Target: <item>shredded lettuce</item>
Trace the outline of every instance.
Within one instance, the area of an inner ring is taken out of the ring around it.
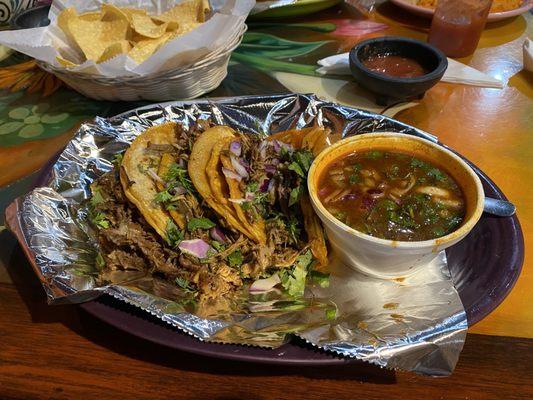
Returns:
[[[309,276],[311,280],[319,285],[320,287],[325,288],[329,287],[330,279],[329,281],[330,276],[329,274],[314,270],[310,270],[309,272]]]
[[[313,262],[313,258],[312,254],[309,250],[297,257],[294,266],[290,269],[286,269],[280,272],[280,277],[282,286],[290,296],[296,297],[300,297],[304,295],[307,274],[309,265]]]

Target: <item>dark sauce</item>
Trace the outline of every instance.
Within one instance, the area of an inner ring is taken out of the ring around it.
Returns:
[[[429,72],[419,63],[413,59],[401,56],[388,54],[382,54],[378,55],[374,55],[362,61],[363,65],[367,68],[375,72],[392,77],[400,77],[407,78],[418,77],[426,74]]]

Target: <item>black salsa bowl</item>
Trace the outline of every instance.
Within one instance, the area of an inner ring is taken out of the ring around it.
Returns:
[[[400,37],[387,36],[366,40],[361,42],[351,49],[349,56],[350,68],[353,76],[359,85],[375,94],[377,103],[381,105],[388,105],[405,100],[423,97],[424,93],[438,82],[442,77],[448,65],[446,56],[438,49],[422,41]],[[382,74],[369,69],[363,63],[367,58],[377,55],[392,55],[405,57],[415,60],[428,72],[423,75],[415,77],[395,77]]]

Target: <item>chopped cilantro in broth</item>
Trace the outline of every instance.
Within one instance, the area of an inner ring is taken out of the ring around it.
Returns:
[[[427,240],[443,236],[457,229],[464,219],[465,207],[462,191],[452,177],[442,169],[424,160],[406,154],[381,150],[352,153],[331,163],[325,170],[320,178],[318,195],[325,208],[340,221],[357,230],[376,237],[392,240],[405,241],[416,241]]]

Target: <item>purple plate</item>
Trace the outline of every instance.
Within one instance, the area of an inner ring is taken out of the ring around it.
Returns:
[[[499,305],[512,289],[520,274],[524,256],[524,245],[522,231],[517,217],[499,217],[483,214],[482,218],[466,238],[447,250],[448,262],[452,277],[466,311],[469,326],[474,325],[485,317]],[[342,364],[359,361],[344,359],[309,346],[299,339],[294,338],[282,347],[272,350],[235,345],[217,344],[202,342],[133,307],[106,296],[98,300],[80,305],[85,311],[117,328],[139,337],[171,348],[217,358],[272,364],[299,365],[327,365]],[[498,199],[507,200],[499,188],[487,176],[471,163],[465,160],[472,166],[481,179],[486,196]]]
[[[483,214],[479,222],[465,239],[446,250],[450,272],[465,309],[470,327],[481,320],[496,308],[510,292],[519,276],[524,258],[524,244],[522,231],[517,217],[499,217]],[[272,364],[297,365],[331,365],[360,362],[352,359],[345,359],[309,346],[302,339],[292,338],[288,343],[274,350],[239,345],[217,344],[203,342],[188,335],[135,307],[131,306],[107,296],[103,296],[97,300],[78,305],[84,310],[95,317],[117,328],[139,337],[171,348],[217,358]],[[24,241],[17,215],[20,207],[19,199],[11,204],[6,210],[6,223],[17,238],[33,267],[37,268],[33,256]],[[498,199],[507,200],[503,193],[488,177],[469,161],[464,160],[474,169],[481,179],[486,196]],[[41,185],[45,183],[57,158],[55,156],[44,169],[39,181]]]

